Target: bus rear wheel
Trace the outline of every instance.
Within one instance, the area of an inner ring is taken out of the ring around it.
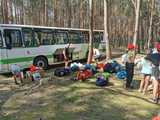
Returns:
[[[44,69],[48,69],[48,62],[46,58],[44,57],[38,57],[34,60],[33,64],[36,66],[41,67]]]

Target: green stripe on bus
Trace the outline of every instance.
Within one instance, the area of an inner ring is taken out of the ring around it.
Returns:
[[[24,57],[18,58],[8,59],[4,59],[0,60],[0,64],[8,64],[15,63],[24,62],[31,61],[37,56],[34,56],[30,57]],[[53,57],[53,55],[46,55],[46,56],[48,59]]]

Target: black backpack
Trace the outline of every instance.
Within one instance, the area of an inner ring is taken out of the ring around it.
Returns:
[[[70,74],[70,72],[71,74],[70,69],[66,68],[57,68],[54,73],[55,76],[62,77]]]

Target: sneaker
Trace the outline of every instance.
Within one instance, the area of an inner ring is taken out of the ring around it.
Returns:
[[[158,99],[153,99],[152,97],[149,101],[155,104],[158,104]]]
[[[142,93],[142,90],[140,89],[139,88],[138,92]]]

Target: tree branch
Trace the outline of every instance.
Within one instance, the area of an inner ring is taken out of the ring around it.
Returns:
[[[136,1],[132,0],[131,1],[134,6],[136,10],[137,7],[136,4]]]

